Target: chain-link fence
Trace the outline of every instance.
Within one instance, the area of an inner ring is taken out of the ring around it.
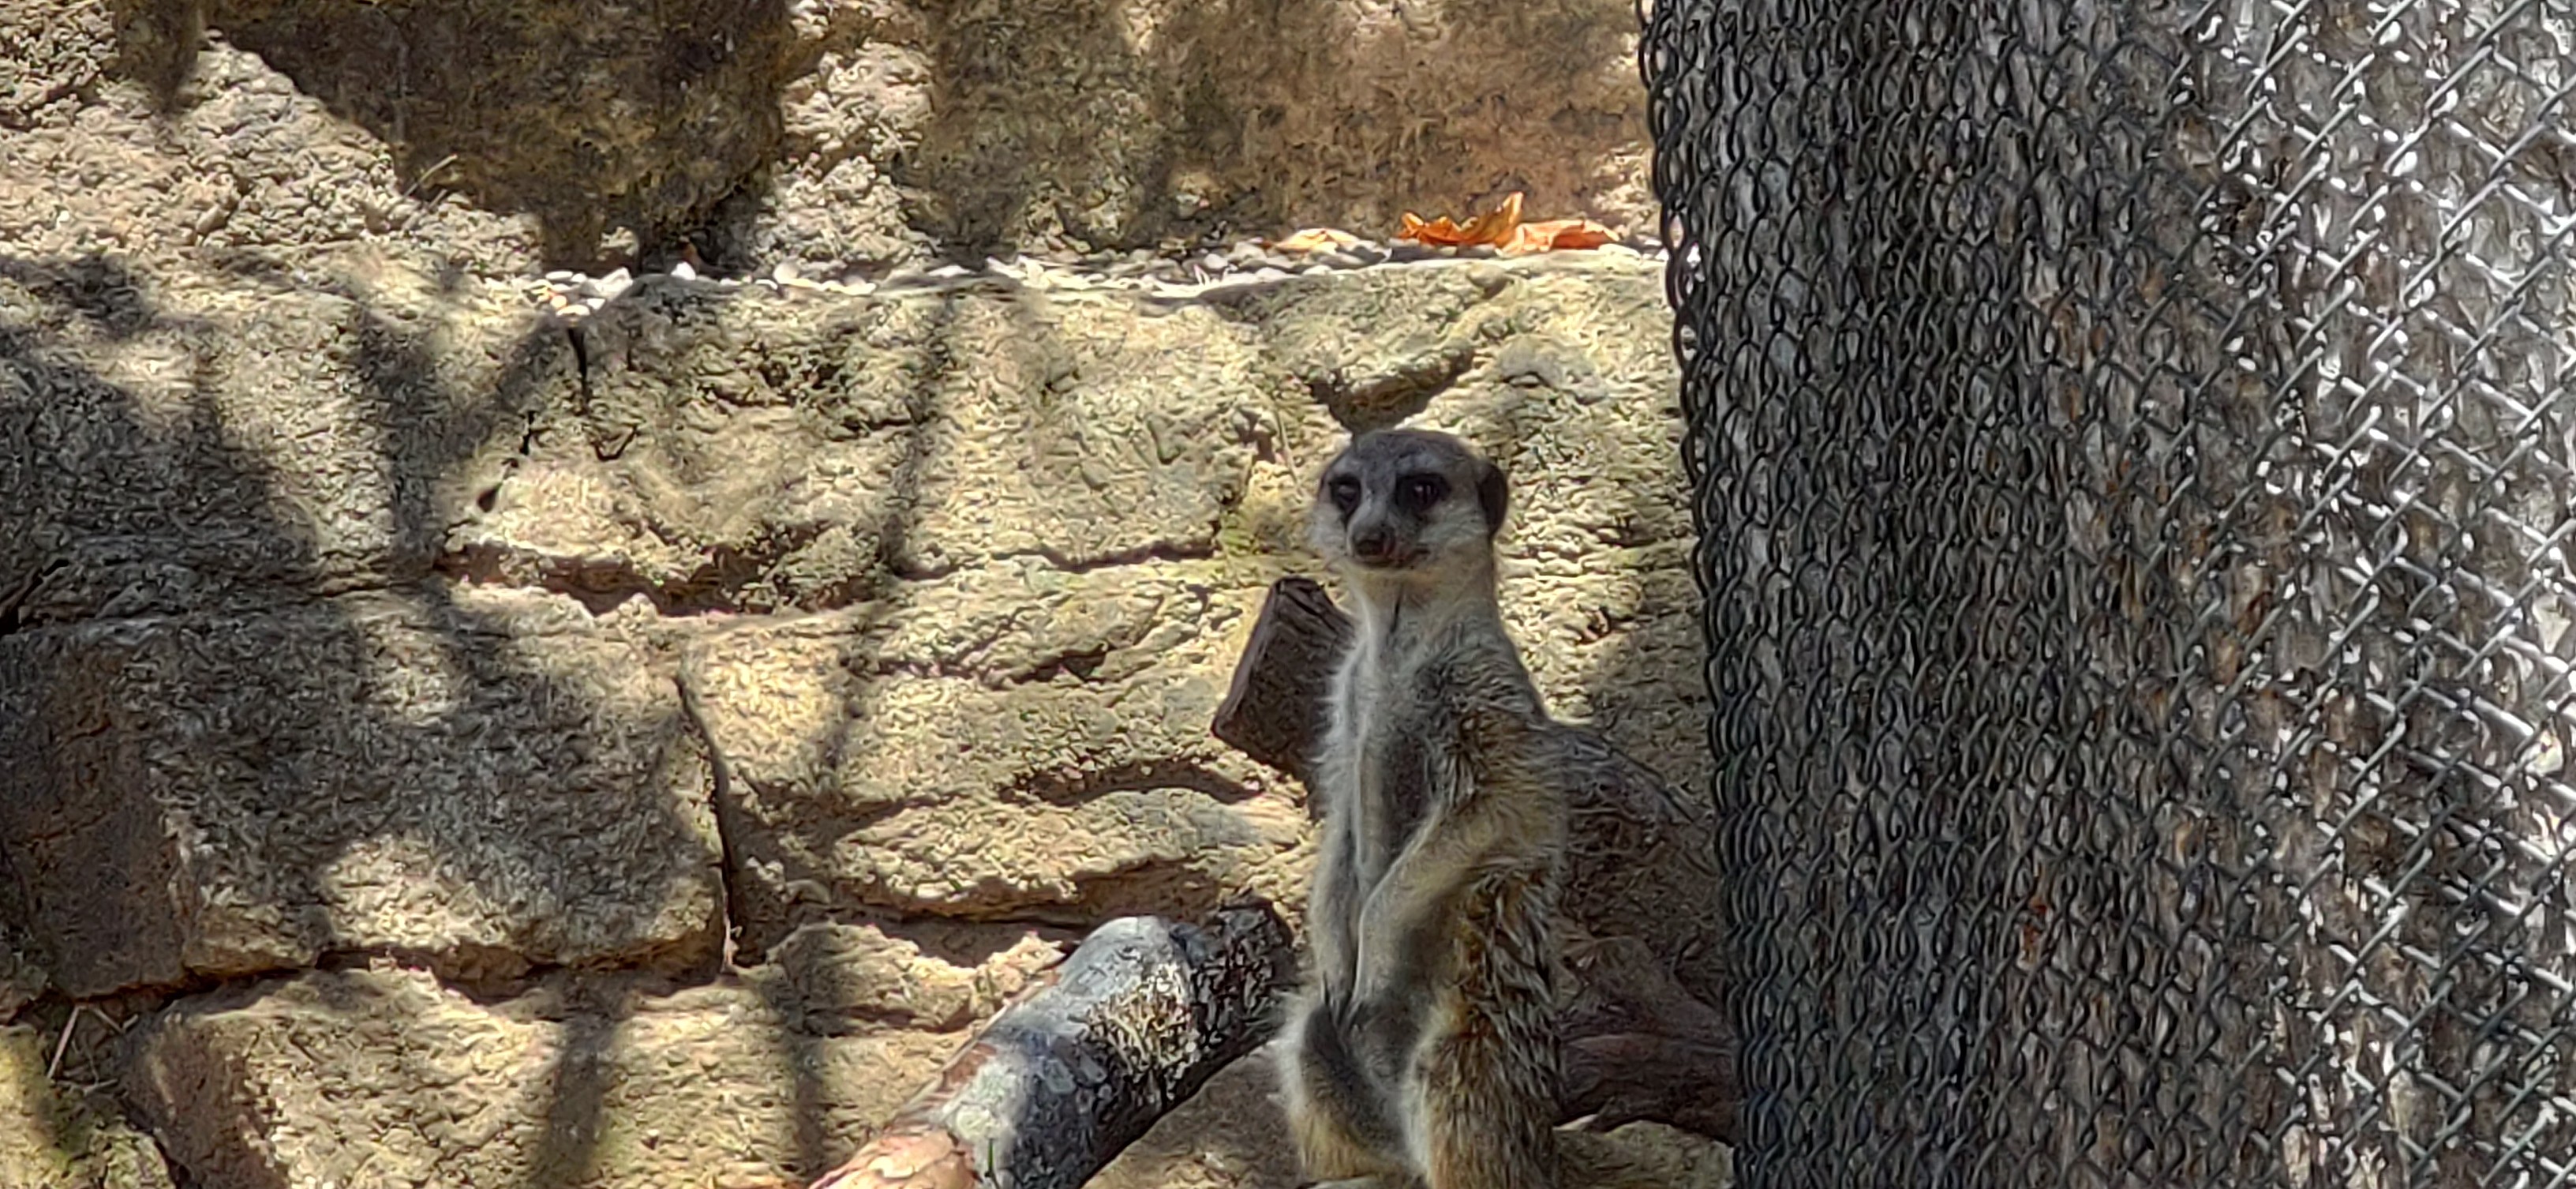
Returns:
[[[2017,0],[1916,4],[1842,0],[1659,0],[1645,45],[1703,546],[1733,970],[1749,1097],[1739,1168],[1745,1186],[2553,1186],[2576,1181],[2576,909],[2566,873],[2576,825],[2570,490],[2576,490],[2575,5],[2511,0]]]

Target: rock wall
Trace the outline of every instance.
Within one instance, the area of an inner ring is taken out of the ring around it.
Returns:
[[[1407,418],[1468,433],[1508,465],[1523,493],[1507,536],[1506,607],[1550,702],[1693,788],[1708,766],[1661,266],[1625,251],[1264,273],[1212,286],[1108,283],[1080,254],[1239,221],[1369,223],[1506,184],[1603,218],[1637,214],[1628,6],[1538,5],[1471,27],[1435,4],[557,5],[1,1],[0,112],[0,1062],[0,1184],[650,1186],[813,1172],[841,1156],[1001,1000],[1096,922],[1127,912],[1195,913],[1242,892],[1297,903],[1312,837],[1301,788],[1214,742],[1206,728],[1267,582],[1315,566],[1298,537],[1311,473],[1350,428]],[[692,242],[706,272],[793,260],[877,265],[1072,236],[1072,265],[884,275],[863,288],[657,275],[585,286],[615,297],[555,311],[547,263],[643,264]],[[1138,1161],[1217,1142],[1225,1103],[1263,1098],[1238,1070],[1233,1089],[1159,1130]],[[1278,1152],[1262,1148],[1219,1183],[1272,1183]],[[1206,47],[1228,37],[1259,52],[1220,67]]]
[[[7,0],[0,21],[28,52],[0,72],[0,125],[25,143],[16,152],[70,174],[161,175],[133,197],[180,210],[124,213],[120,227],[201,251],[273,257],[356,237],[435,244],[468,270],[497,276],[540,267],[664,266],[685,243],[730,272],[765,271],[777,261],[881,268],[928,255],[1114,249],[1319,223],[1391,230],[1402,208],[1449,211],[1523,189],[1534,217],[1588,215],[1628,231],[1653,222],[1631,0],[1547,0],[1497,7],[1433,0],[589,0],[533,5],[494,0],[387,3],[297,0]]]

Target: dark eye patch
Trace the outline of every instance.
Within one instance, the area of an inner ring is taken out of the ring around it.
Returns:
[[[1398,484],[1396,492],[1398,503],[1408,510],[1417,513],[1425,512],[1438,503],[1448,493],[1448,484],[1444,478],[1435,474],[1417,474],[1404,477]]]
[[[1362,494],[1360,481],[1356,478],[1348,475],[1332,477],[1327,484],[1328,497],[1340,513],[1346,517],[1354,510]]]

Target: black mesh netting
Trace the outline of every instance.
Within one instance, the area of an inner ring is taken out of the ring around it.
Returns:
[[[2576,364],[2570,229],[2576,210],[2576,5],[2482,0],[1926,3],[1659,0],[1644,43],[1702,544],[1736,1021],[1745,1039],[1745,1186],[2556,1186],[2576,1168],[2576,909],[2567,874],[2576,813],[2570,770]]]

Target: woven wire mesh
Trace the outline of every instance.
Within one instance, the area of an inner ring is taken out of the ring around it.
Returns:
[[[2568,879],[2576,799],[2570,782],[2576,351],[2570,231],[2576,184],[2576,8],[2564,2],[1658,0],[1644,45],[1701,537],[1735,1020],[1744,1043],[1744,1186],[2555,1186],[2576,1180],[2576,921]]]

